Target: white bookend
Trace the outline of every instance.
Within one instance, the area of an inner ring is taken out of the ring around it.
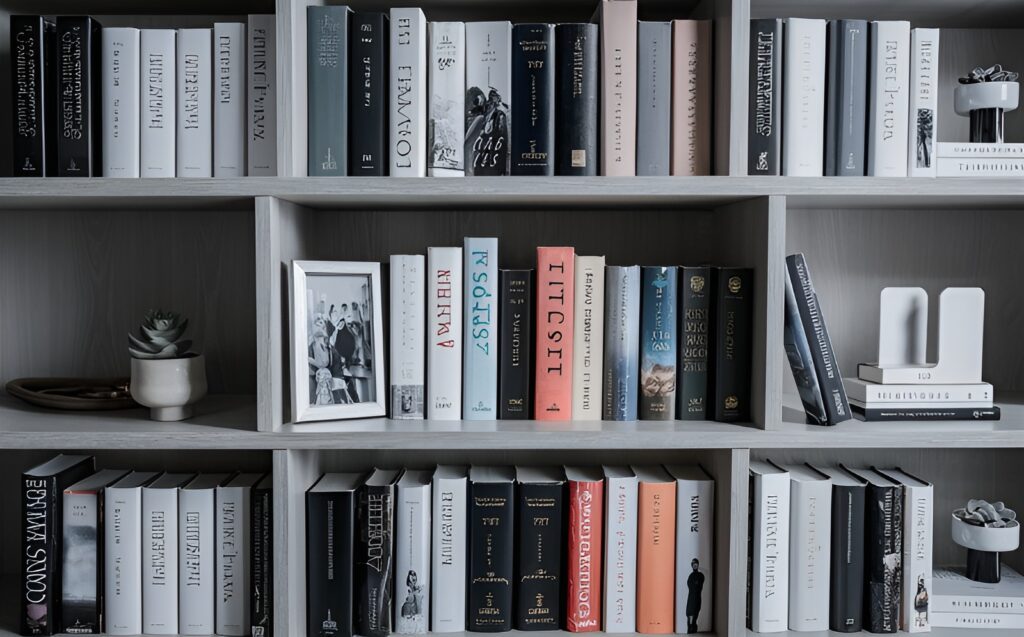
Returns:
[[[507,21],[468,22],[465,27],[466,39],[465,49],[466,67],[464,166],[466,175],[502,176],[510,174],[511,158],[510,148],[512,119],[511,108],[512,77],[511,70],[512,24]]]
[[[425,362],[426,261],[424,255],[391,255],[390,263],[390,417],[394,419],[420,419],[424,418]]]
[[[929,620],[932,616],[930,598],[934,593],[932,579],[933,561],[933,485],[898,469],[887,469],[880,472],[904,486],[903,523],[903,585],[900,629],[910,633],[930,631],[931,625]]]
[[[390,45],[390,175],[400,177],[426,177],[427,145],[427,49],[426,18],[420,8],[391,8],[390,13],[391,40]]]
[[[465,22],[430,22],[429,27],[430,38],[429,63],[429,104],[428,175],[439,177],[455,177],[464,176],[465,112],[466,81],[465,68]]]
[[[884,406],[909,403],[932,403],[936,406],[959,403],[974,403],[978,406],[992,406],[994,390],[990,383],[941,384],[879,384],[857,378],[845,378],[843,382],[849,398],[869,406]]]
[[[822,176],[824,155],[825,102],[826,20],[817,19],[789,18],[785,21],[785,36],[783,73],[784,81],[782,141],[783,174],[790,176]]]
[[[257,473],[238,474],[227,485],[216,487],[216,634],[237,637],[247,637],[250,632],[250,538],[251,522],[250,518],[252,489],[263,476]]]
[[[752,511],[751,518],[750,593],[749,628],[755,632],[782,632],[788,629],[790,492],[790,474],[769,463],[761,461],[750,461]]]
[[[216,487],[223,483],[228,476],[224,474],[200,474],[179,490],[178,532],[179,582],[179,632],[183,635],[212,635],[215,631],[215,613],[216,581],[214,573],[216,567],[215,546]]]
[[[462,398],[463,270],[463,248],[439,247],[429,247],[427,255],[427,383],[426,415],[429,420],[459,420],[461,416]]]
[[[870,23],[868,128],[867,137],[867,176],[907,177],[908,172],[908,129],[910,90],[910,23],[905,21],[875,21]]]
[[[143,486],[151,481],[157,474],[146,472],[132,472],[106,489],[104,495],[104,617],[106,633],[112,635],[138,635],[143,633],[142,604],[142,552]]]
[[[790,543],[789,566],[789,630],[800,632],[828,630],[829,626],[832,485],[829,477],[805,465],[788,465],[784,467],[790,473]]]
[[[465,272],[464,307],[465,318],[463,416],[467,420],[496,420],[498,411],[498,301],[498,240],[494,238],[477,238],[467,237],[464,241]]]
[[[143,634],[178,635],[179,569],[178,536],[179,487],[193,477],[188,474],[164,474],[143,489],[142,509],[142,598]]]
[[[431,573],[432,485],[433,470],[405,470],[397,485],[394,531],[395,549],[394,632],[400,634],[425,634],[430,628]]]
[[[190,28],[178,30],[176,65],[177,87],[176,93],[177,105],[177,136],[176,169],[177,177],[212,177],[213,171],[212,32],[209,28]]]
[[[936,177],[936,158],[939,79],[939,29],[931,28],[914,28],[911,35],[910,88],[910,104],[908,128],[908,141],[909,177]]]
[[[176,176],[176,63],[177,31],[172,29],[142,29],[140,37],[141,94],[140,137],[140,176],[146,178],[171,178]]]
[[[712,627],[714,574],[713,548],[714,544],[714,481],[701,466],[668,466],[669,473],[677,480],[676,531],[675,629],[676,633],[710,632]]]
[[[431,631],[437,633],[462,633],[465,629],[466,604],[467,542],[467,467],[438,466],[433,475],[432,488],[432,518],[431,571],[430,586],[435,591],[445,591],[444,595],[436,594],[430,598]]]
[[[276,100],[277,96],[276,61],[276,16],[272,14],[253,14],[248,16],[246,69],[247,73],[247,176],[277,176],[277,115]]]
[[[574,270],[574,331],[572,395],[572,412],[574,420],[601,420],[602,416],[604,345],[605,256],[582,256],[576,255]]]
[[[123,27],[119,28],[103,28],[102,33],[102,70],[101,76],[102,90],[102,140],[103,176],[137,178],[140,174],[140,34],[138,28]]]
[[[636,579],[638,480],[629,466],[604,466],[603,470],[605,482],[605,569],[603,609],[604,631],[610,633],[634,633],[636,629]]]
[[[246,106],[247,102],[246,83],[246,25],[242,23],[219,23],[214,24],[214,141],[214,160],[213,177],[236,177],[245,175],[246,165]]]

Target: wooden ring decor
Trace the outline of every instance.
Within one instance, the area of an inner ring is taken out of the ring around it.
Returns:
[[[8,393],[33,405],[53,409],[77,411],[91,411],[133,408],[139,406],[131,397],[128,390],[129,379],[125,377],[115,378],[22,378],[9,381],[5,386]]]

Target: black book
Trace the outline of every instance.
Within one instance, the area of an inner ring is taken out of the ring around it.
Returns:
[[[555,27],[551,24],[515,24],[512,33],[512,82],[511,175],[555,175],[555,115]]]
[[[783,87],[783,19],[757,19],[751,21],[750,34],[749,116],[748,131],[748,175],[781,175],[781,138]]]
[[[387,14],[378,12],[356,12],[351,17],[349,71],[349,174],[353,176],[383,176],[387,174],[388,100],[388,82],[387,78],[389,42],[389,23]]]
[[[273,474],[267,474],[253,487],[250,514],[250,534],[251,538],[250,551],[251,576],[250,581],[250,620],[252,628],[252,637],[273,637],[273,507],[272,494]]]
[[[556,76],[557,92],[556,115],[556,175],[593,176],[598,175],[598,90],[600,61],[598,26],[592,23],[573,23],[556,25]]]
[[[680,320],[680,338],[678,372],[679,379],[677,415],[682,420],[707,420],[708,361],[710,342],[711,297],[714,289],[714,269],[708,266],[694,267],[684,267],[680,269],[679,293],[681,297]]]
[[[868,87],[868,23],[864,20],[829,20],[828,27],[828,45],[826,149],[825,176],[865,176],[866,156],[866,138]]]
[[[56,155],[55,146],[55,123],[52,116],[56,111],[52,94],[53,84],[50,80],[51,71],[56,66],[51,62],[55,31],[54,25],[38,15],[11,15],[10,20],[10,46],[12,89],[12,174],[16,177],[41,177],[55,174]]]
[[[22,572],[19,595],[21,600],[20,631],[22,635],[51,635],[62,632],[63,626],[61,615],[63,536],[63,490],[94,473],[94,462],[91,456],[69,455],[62,454],[46,462],[22,473],[22,552],[20,557]]]
[[[715,295],[712,312],[713,352],[709,357],[711,368],[709,372],[709,414],[717,421],[727,422],[750,421],[751,381],[753,280],[754,270],[746,268],[719,268],[715,274]]]
[[[562,548],[565,508],[564,499],[565,479],[561,467],[532,468],[516,467],[517,488],[515,513],[517,529],[516,547],[517,565],[514,596],[516,601],[515,628],[519,630],[559,630],[562,619],[562,602],[561,595],[563,548]]]
[[[862,628],[864,567],[865,497],[866,481],[840,468],[822,467],[815,470],[830,476],[832,487],[829,628],[833,631],[846,633],[860,632]]]
[[[88,177],[101,175],[101,115],[100,90],[101,28],[98,22],[87,16],[61,16],[56,19],[57,39],[57,146],[58,160],[57,175],[63,177]]]
[[[307,637],[351,637],[353,633],[353,573],[355,569],[355,535],[357,492],[365,476],[357,473],[327,473],[306,494],[306,547]]]
[[[509,467],[471,467],[469,477],[469,555],[467,629],[473,632],[506,632],[512,629],[512,613],[514,565],[514,530],[515,526],[513,500],[515,472]]]
[[[937,403],[934,407],[920,408],[887,407],[867,408],[856,405],[851,406],[853,411],[864,421],[948,421],[971,420],[988,420],[995,421],[1001,419],[1001,411],[998,406],[986,407],[946,407]]]
[[[401,474],[401,470],[374,469],[359,491],[358,522],[358,542],[359,588],[357,603],[356,629],[358,634],[365,637],[388,637],[392,628],[394,511],[395,495],[395,486]]]
[[[803,328],[792,280],[787,273],[785,282],[784,348],[805,413],[807,423],[821,425],[828,425],[828,413],[825,408],[806,334]]]
[[[532,402],[531,387],[532,321],[532,270],[500,270],[501,313],[499,319],[500,332],[499,355],[499,391],[500,419],[529,419]]]

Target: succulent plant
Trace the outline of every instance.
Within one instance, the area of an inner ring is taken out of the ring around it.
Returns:
[[[149,310],[146,315],[137,335],[129,333],[129,352],[136,359],[165,359],[180,358],[186,356],[191,345],[191,340],[180,340],[188,325],[188,319],[183,319],[179,313],[160,310]]]

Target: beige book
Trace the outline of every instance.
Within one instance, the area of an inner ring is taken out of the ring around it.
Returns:
[[[636,163],[637,41],[637,0],[602,0],[595,17],[600,26],[601,58],[601,91],[600,110],[601,132],[601,174],[608,176],[634,176]]]
[[[672,111],[671,175],[711,175],[712,91],[711,75],[712,71],[712,22],[705,20],[674,20],[672,24],[673,34]]]
[[[574,420],[602,420],[602,384],[603,374],[605,256],[575,256],[575,262],[574,332],[572,394],[573,405],[572,412]]]

